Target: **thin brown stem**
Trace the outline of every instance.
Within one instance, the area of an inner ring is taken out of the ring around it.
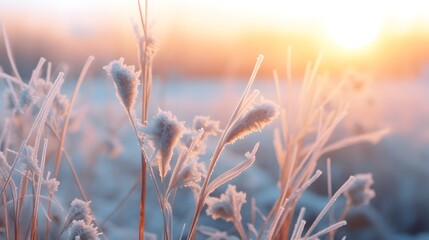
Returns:
[[[166,228],[166,218],[164,202],[162,197],[158,183],[157,183],[155,174],[152,168],[149,165],[148,169],[153,183],[154,183],[154,187],[156,191],[157,196],[159,205],[160,205],[161,211],[163,217],[164,227],[164,238],[168,240],[168,232]],[[146,152],[143,140],[139,137],[139,134],[133,117],[131,114],[129,109],[127,109],[127,113],[131,124],[135,134],[136,135],[141,149],[142,157],[142,161],[144,161],[148,166],[149,160],[149,159]]]
[[[147,33],[148,2],[149,1],[145,0],[145,15],[143,19],[143,12],[141,7],[140,0],[137,0],[139,9],[140,18],[144,34],[144,40],[142,44],[140,37],[138,40],[140,44],[140,59],[144,56],[144,60],[139,59],[140,63],[140,71],[144,70],[142,80],[142,125],[147,121],[147,105],[148,107],[147,83]],[[146,189],[146,175],[147,167],[145,159],[143,153],[141,155],[141,188],[139,220],[139,240],[143,240],[144,236],[145,222],[145,211]]]

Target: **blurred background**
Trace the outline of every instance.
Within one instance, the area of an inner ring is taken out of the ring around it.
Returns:
[[[271,78],[273,68],[285,73],[288,46],[292,46],[294,76],[302,76],[307,60],[315,60],[320,50],[324,52],[321,71],[335,75],[351,69],[368,73],[380,80],[415,80],[429,78],[429,2],[416,0],[401,1],[371,0],[349,1],[333,0],[319,1],[315,0],[291,1],[274,0],[262,1],[236,0],[201,1],[195,0],[158,0],[149,2],[149,20],[154,37],[158,40],[159,51],[155,58],[155,74],[162,77],[180,76],[192,79],[204,77],[224,78],[248,78],[258,53],[262,53],[266,57],[260,73],[264,78]],[[52,62],[56,68],[67,68],[70,74],[78,74],[87,56],[93,54],[96,58],[93,74],[101,74],[101,67],[113,59],[125,57],[127,63],[137,64],[137,48],[133,24],[139,24],[139,15],[137,1],[67,0],[56,0],[34,1],[26,0],[14,1],[0,0],[0,22],[6,27],[21,74],[28,77],[41,56]],[[9,73],[9,68],[5,48],[0,47],[0,65]],[[0,46],[4,46],[1,38]]]

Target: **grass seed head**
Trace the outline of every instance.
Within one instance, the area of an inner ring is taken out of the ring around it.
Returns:
[[[24,146],[21,154],[20,157],[19,161],[25,165],[26,170],[32,173],[32,174],[36,174],[36,175],[40,173],[40,169],[37,163],[37,159],[35,156],[35,151],[33,147],[29,145],[25,145],[27,146]]]
[[[242,115],[232,126],[229,130],[226,136],[225,140],[226,144],[233,144],[236,140],[241,139],[247,135],[257,131],[260,131],[267,125],[277,118],[279,114],[279,108],[273,101],[262,100],[262,102],[253,106],[253,107]]]
[[[103,67],[103,68],[107,73],[114,81],[115,89],[116,87],[116,93],[118,98],[127,111],[131,110],[135,104],[138,91],[139,80],[138,78],[140,73],[135,72],[135,66],[128,66],[124,64],[124,59],[120,58],[119,60],[114,60],[109,64]]]
[[[88,224],[84,221],[82,220],[73,220],[71,225],[69,229],[68,240],[98,240],[101,233],[99,233],[97,228],[96,226],[95,228],[93,224]]]
[[[236,186],[232,185],[228,185],[228,187],[225,193],[221,194],[219,198],[211,197],[207,198],[206,203],[208,206],[206,213],[214,219],[221,218],[228,222],[234,221],[242,218],[240,213],[242,205],[246,202],[246,193],[242,192],[236,192]]]
[[[221,123],[218,121],[211,120],[209,116],[196,116],[193,121],[193,128],[196,130],[202,129],[205,131],[204,132],[201,138],[203,141],[207,139],[210,136],[216,136],[220,131],[219,124]]]
[[[91,210],[89,206],[91,202],[91,201],[86,202],[82,200],[75,198],[71,203],[71,207],[70,207],[66,218],[66,222],[65,224],[66,226],[71,223],[72,220],[83,220],[85,224],[90,224],[94,219]]]
[[[192,159],[188,161],[187,165],[184,168],[181,175],[182,176],[180,180],[180,186],[187,187],[198,190],[199,188],[199,184],[203,177],[205,177],[207,173],[207,171],[204,163],[200,162],[199,163],[197,158],[192,158]]]
[[[58,191],[58,187],[60,183],[56,178],[50,178],[51,172],[48,171],[48,174],[45,180],[43,180],[43,182],[48,190],[50,194],[52,194]]]
[[[157,156],[159,169],[161,178],[164,179],[170,169],[170,162],[173,154],[173,150],[176,144],[177,144],[185,129],[183,122],[179,122],[170,112],[166,111],[162,111],[159,109],[157,115],[153,117],[151,121],[142,129],[154,149],[160,150]]]

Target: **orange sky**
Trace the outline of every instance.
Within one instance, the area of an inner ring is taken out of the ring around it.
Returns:
[[[159,0],[150,2],[149,16],[155,37],[159,40],[160,50],[156,58],[155,73],[161,75],[179,74],[197,76],[218,76],[247,77],[257,55],[261,52],[266,56],[262,71],[265,76],[270,76],[272,68],[285,69],[287,47],[291,45],[293,49],[293,66],[296,73],[301,74],[307,61],[315,59],[320,50],[325,51],[321,70],[339,74],[348,67],[366,71],[388,78],[419,77],[424,67],[429,68],[429,15],[425,14],[429,11],[429,2],[413,0],[405,1],[341,1],[337,0],[315,1],[304,0],[298,1],[269,0],[263,1],[235,0],[202,1],[195,0]],[[9,33],[17,60],[23,68],[30,68],[36,64],[38,57],[43,56],[55,63],[69,62],[72,70],[78,70],[88,55],[93,54],[96,58],[96,65],[101,66],[111,59],[123,56],[131,63],[136,63],[136,47],[131,19],[138,20],[137,1],[65,0],[60,1],[48,0],[39,2],[35,6],[34,1],[23,0],[18,2],[8,1],[0,1],[0,21],[5,24]],[[369,35],[366,31],[377,25],[376,31],[371,38],[353,43],[358,37]],[[3,43],[0,39],[0,65],[6,65]]]

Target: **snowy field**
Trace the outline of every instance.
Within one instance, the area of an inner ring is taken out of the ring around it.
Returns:
[[[351,175],[368,172],[373,174],[376,196],[369,204],[352,209],[347,217],[348,225],[339,230],[338,236],[347,235],[349,239],[429,239],[429,193],[426,189],[429,181],[429,109],[426,105],[429,101],[429,84],[422,82],[378,82],[366,85],[362,90],[343,89],[339,97],[350,103],[348,115],[333,134],[333,139],[387,127],[392,131],[376,145],[364,143],[326,154],[319,162],[318,168],[324,173],[303,196],[297,205],[307,207],[306,220],[310,222],[315,218],[328,201],[326,186],[326,158],[332,158],[332,170],[333,190],[337,189]],[[123,198],[139,177],[140,167],[140,158],[137,140],[116,97],[112,81],[106,77],[84,82],[74,109],[76,121],[66,139],[65,148],[70,155],[88,198],[99,226]],[[195,115],[204,115],[220,121],[221,128],[225,126],[245,86],[242,81],[190,80],[170,80],[161,82],[155,78],[149,112],[149,117],[156,113],[158,107],[171,112],[189,128]],[[255,133],[228,147],[222,155],[215,171],[215,176],[244,160],[244,153],[251,150],[256,142],[260,142],[255,164],[231,182],[237,186],[237,190],[247,192],[247,202],[242,209],[243,223],[250,219],[250,199],[255,198],[257,207],[266,215],[279,193],[277,186],[278,169],[273,144],[273,129],[280,125],[277,121],[259,133]],[[140,194],[138,186],[128,200],[100,229],[108,239],[137,239]],[[191,221],[195,202],[191,191],[185,189],[177,194],[174,209],[174,239],[178,239],[183,225]],[[73,199],[80,196],[69,169],[64,160],[59,172],[60,186],[55,198],[66,208]],[[160,240],[162,231],[162,220],[151,182],[148,180],[148,189],[146,232],[156,234]],[[198,223],[226,231],[232,235],[236,234],[232,225],[221,220],[214,221],[203,212]],[[274,82],[257,80],[254,86],[267,98],[275,99]],[[217,138],[210,137],[205,155],[200,159],[207,162],[215,147]],[[344,198],[340,197],[334,208],[338,216],[344,207]],[[74,85],[67,82],[62,91],[70,96]],[[218,197],[226,188],[225,184],[212,194]],[[2,107],[2,126],[8,112]],[[57,209],[60,219],[65,213]]]

